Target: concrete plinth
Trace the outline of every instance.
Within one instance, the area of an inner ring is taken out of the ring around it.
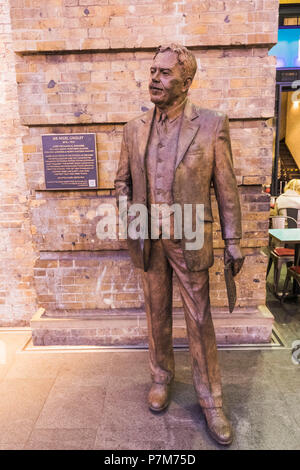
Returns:
[[[147,346],[147,324],[145,314],[142,310],[127,312],[106,312],[98,310],[90,311],[81,311],[76,314],[65,311],[47,312],[41,307],[31,320],[32,335],[34,345],[85,345],[108,346]],[[254,344],[270,342],[274,318],[266,306],[262,305],[255,309],[237,309],[231,314],[225,309],[213,309],[212,313],[218,345]],[[173,313],[173,336],[175,345],[187,345],[186,330],[183,312],[179,310]]]

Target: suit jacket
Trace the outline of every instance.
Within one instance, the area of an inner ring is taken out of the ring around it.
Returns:
[[[204,204],[204,243],[202,248],[198,250],[186,250],[184,235],[181,242],[188,269],[192,271],[200,271],[209,268],[213,263],[212,215],[210,189],[212,181],[217,199],[223,239],[236,238],[241,238],[241,215],[238,190],[233,166],[229,130],[229,122],[227,116],[217,112],[201,108],[196,106],[188,100],[185,106],[179,137],[173,185],[173,193],[174,203],[179,203],[183,209],[183,204]],[[120,159],[115,182],[117,201],[119,196],[127,196],[129,203],[147,204],[147,189],[145,157],[154,113],[154,108],[141,116],[127,123],[124,128]],[[150,242],[146,240],[132,240],[128,238],[127,242],[129,251],[135,266],[146,270],[150,247]]]

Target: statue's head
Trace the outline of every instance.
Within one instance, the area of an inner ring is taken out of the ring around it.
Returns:
[[[194,54],[184,46],[172,43],[168,45],[159,46],[154,56],[150,71],[150,76],[149,89],[151,101],[155,104],[162,107],[170,107],[183,99],[187,94],[197,69],[197,63]]]

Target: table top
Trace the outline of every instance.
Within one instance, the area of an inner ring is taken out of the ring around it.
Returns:
[[[288,228],[284,229],[269,229],[269,234],[274,238],[279,241],[284,242],[288,242],[293,243],[300,244],[300,228]]]

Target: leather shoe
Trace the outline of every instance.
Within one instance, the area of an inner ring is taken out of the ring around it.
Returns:
[[[158,412],[164,410],[169,405],[171,390],[171,386],[170,384],[166,384],[152,383],[152,384],[148,397],[148,403],[150,410]]]
[[[233,437],[233,433],[231,425],[224,413],[222,407],[217,407],[213,408],[202,408],[206,419],[208,430],[212,438],[220,444],[224,445],[228,445],[232,443]]]

